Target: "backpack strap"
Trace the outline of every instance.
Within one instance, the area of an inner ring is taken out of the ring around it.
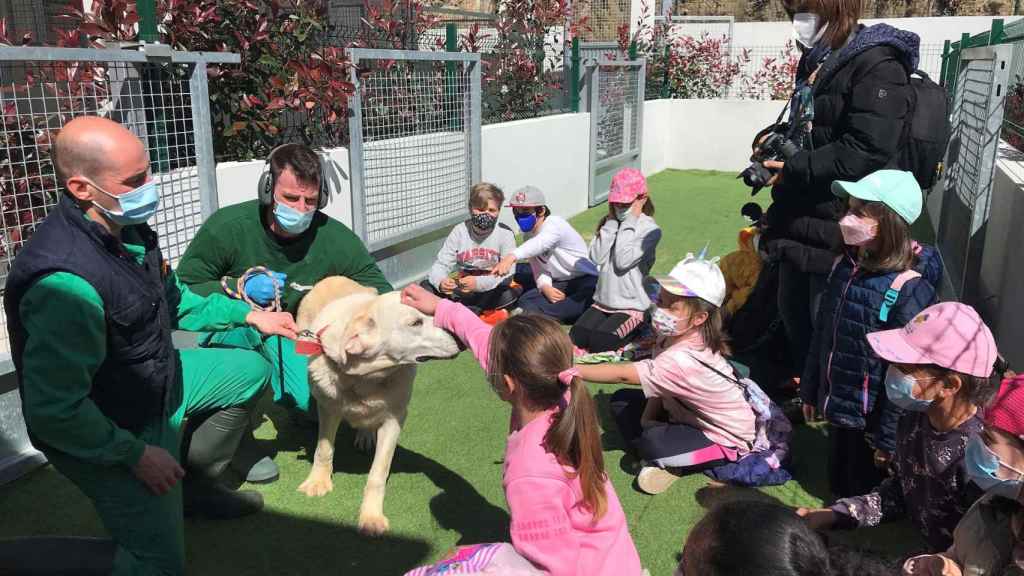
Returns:
[[[904,285],[911,280],[922,277],[921,273],[914,270],[907,270],[898,274],[884,294],[884,300],[879,312],[879,320],[882,322],[888,322],[890,311],[897,301],[901,290]]]

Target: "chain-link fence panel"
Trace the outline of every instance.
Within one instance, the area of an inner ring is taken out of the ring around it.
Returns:
[[[597,64],[589,67],[588,110],[591,116],[590,161],[590,205],[594,206],[607,200],[611,179],[615,172],[626,167],[639,167],[642,148],[643,105],[645,92],[645,61],[614,61],[602,59]]]
[[[466,218],[468,188],[480,179],[480,58],[478,54],[438,52],[351,49],[350,55],[353,62],[352,81],[356,86],[350,125],[350,163],[353,205],[353,228],[372,252],[456,223]]]
[[[161,207],[150,224],[159,234],[164,256],[174,264],[182,255],[204,218],[216,209],[216,178],[210,126],[206,62],[237,62],[237,56],[229,54],[199,54],[168,52],[154,59],[139,51],[44,48],[0,48],[0,150],[0,205],[3,209],[0,224],[0,287],[5,283],[10,264],[62,194],[51,159],[53,141],[62,126],[75,117],[90,115],[108,118],[124,125],[142,139],[150,159],[150,169],[160,189]],[[0,326],[0,353],[9,353],[6,329]]]

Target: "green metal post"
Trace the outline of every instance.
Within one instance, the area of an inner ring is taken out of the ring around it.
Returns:
[[[1002,43],[1004,36],[1004,19],[998,18],[992,21],[989,37],[989,45],[994,45]]]
[[[136,3],[136,8],[139,19],[139,40],[146,42],[158,42],[159,38],[157,26],[156,9],[156,0],[138,0]]]
[[[960,48],[961,52],[967,48],[971,47],[971,38],[970,34],[966,32],[962,34],[960,42]]]
[[[951,42],[947,39],[944,43],[942,55],[942,64],[939,82],[940,86],[945,86],[948,68],[950,63],[951,49]]]
[[[636,41],[635,40],[630,43],[629,47],[629,51],[628,55],[630,60],[636,60],[637,58],[638,50]]]
[[[662,82],[660,97],[666,99],[670,97],[669,80],[669,61],[671,57],[671,45],[666,45],[665,50],[665,57],[664,72]]]
[[[456,81],[456,62],[448,62],[446,65],[446,79],[445,88],[446,102],[451,103],[453,98],[452,97],[455,91]],[[453,22],[446,25],[446,33],[445,50],[449,52],[458,52],[458,44],[457,27]],[[457,131],[458,125],[458,119],[452,117],[452,129]]]
[[[570,86],[570,110],[575,113],[580,111],[580,81],[581,77],[580,60],[580,45],[578,36],[572,39],[570,65],[571,69]]]

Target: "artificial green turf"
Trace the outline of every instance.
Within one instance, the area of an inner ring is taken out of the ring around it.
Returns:
[[[501,486],[503,448],[508,428],[508,408],[491,392],[471,355],[464,353],[454,360],[431,362],[419,368],[411,409],[394,461],[384,508],[391,524],[390,536],[382,539],[362,538],[354,528],[370,458],[351,449],[353,433],[346,429],[339,434],[333,493],[313,500],[295,491],[309,471],[315,431],[296,426],[282,410],[270,407],[267,420],[257,433],[269,450],[275,451],[282,478],[273,485],[254,487],[265,495],[267,511],[238,521],[194,521],[187,524],[186,533],[189,574],[209,574],[396,574],[436,558],[454,545],[507,539],[508,519]],[[620,498],[642,560],[654,576],[671,574],[685,535],[709,505],[726,499],[745,498],[769,499],[795,506],[820,505],[827,491],[824,431],[801,426],[795,431],[793,472],[796,481],[763,490],[710,487],[702,474],[683,478],[663,494],[652,498],[634,489],[630,460],[607,412],[607,398],[616,386],[592,386],[602,410],[606,468]],[[689,251],[697,252],[708,242],[711,256],[735,250],[737,232],[745,223],[738,210],[750,198],[748,190],[729,173],[669,170],[651,177],[649,182],[663,236],[654,273],[664,273]],[[88,501],[65,479],[48,467],[0,489],[0,538],[49,534],[99,535],[103,531]],[[836,536],[863,546],[892,554],[909,552],[918,545],[912,529],[903,523]],[[606,208],[602,206],[573,218],[571,222],[589,238]],[[754,198],[765,205],[767,193]]]

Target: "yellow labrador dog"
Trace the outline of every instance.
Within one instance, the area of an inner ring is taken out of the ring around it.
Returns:
[[[376,433],[376,446],[360,510],[358,525],[362,533],[378,535],[388,531],[389,523],[383,512],[385,489],[392,459],[406,414],[418,363],[431,359],[454,357],[460,351],[456,341],[446,332],[434,327],[432,318],[400,303],[399,291],[378,295],[375,289],[364,287],[344,277],[329,277],[316,284],[302,301],[297,314],[297,327],[319,335],[320,353],[311,356],[309,364],[310,390],[318,405],[319,431],[312,470],[298,490],[309,496],[323,496],[332,490],[334,443],[339,424],[344,420],[363,433]]]

